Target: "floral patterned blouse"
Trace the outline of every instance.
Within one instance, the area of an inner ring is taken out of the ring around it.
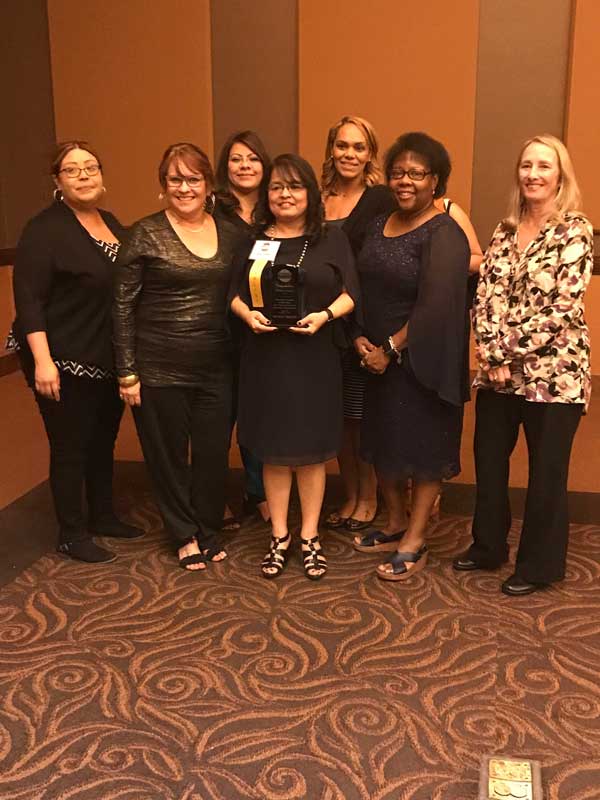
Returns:
[[[493,366],[510,365],[511,381],[504,385],[492,383],[483,369],[479,369],[473,386],[491,388],[498,392],[518,394],[533,402],[584,403],[587,410],[591,392],[590,349],[589,333],[584,317],[584,294],[593,272],[593,228],[582,214],[567,213],[560,222],[551,219],[523,251],[518,250],[517,231],[498,224],[485,255],[473,311],[473,324],[480,362]]]

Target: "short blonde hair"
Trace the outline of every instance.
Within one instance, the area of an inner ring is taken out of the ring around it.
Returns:
[[[322,167],[321,184],[321,191],[326,195],[334,192],[337,175],[332,156],[334,143],[341,127],[347,124],[353,124],[361,131],[367,143],[370,158],[365,167],[364,174],[364,182],[368,187],[382,182],[382,171],[378,162],[379,142],[373,126],[366,120],[360,117],[352,115],[346,115],[331,127],[328,133],[325,154],[325,160]]]
[[[520,189],[519,168],[524,152],[531,144],[538,143],[546,146],[555,152],[559,168],[559,186],[555,202],[556,211],[554,215],[558,221],[567,213],[580,211],[581,201],[581,195],[570,156],[566,147],[561,140],[550,134],[543,134],[530,138],[525,141],[520,150],[515,169],[513,186],[510,193],[508,213],[503,222],[504,226],[513,230],[517,227],[521,218],[524,206],[524,201]]]

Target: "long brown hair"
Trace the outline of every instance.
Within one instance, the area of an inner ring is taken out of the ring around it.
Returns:
[[[240,207],[239,201],[231,189],[228,174],[229,153],[234,144],[239,143],[249,148],[259,159],[263,168],[263,176],[261,186],[265,179],[270,167],[271,161],[266,149],[258,134],[251,130],[245,130],[230,135],[221,149],[216,169],[216,186],[215,190],[217,197],[228,211],[237,211]]]

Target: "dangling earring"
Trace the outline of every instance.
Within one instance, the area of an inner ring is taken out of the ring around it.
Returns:
[[[55,202],[59,202],[63,200],[63,195],[62,190],[58,189],[60,188],[56,188],[53,192],[53,198]]]
[[[105,185],[103,185],[102,189],[103,193],[106,193],[107,190]]]
[[[162,191],[158,194],[158,198],[161,203],[164,199],[164,194]]]
[[[210,215],[214,212],[216,204],[216,197],[213,191],[205,200],[204,208],[205,212]]]

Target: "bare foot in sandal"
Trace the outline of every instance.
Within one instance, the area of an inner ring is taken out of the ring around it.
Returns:
[[[179,566],[188,571],[198,571],[206,569],[205,560],[205,556],[200,551],[197,541],[195,539],[178,549],[178,554]]]

